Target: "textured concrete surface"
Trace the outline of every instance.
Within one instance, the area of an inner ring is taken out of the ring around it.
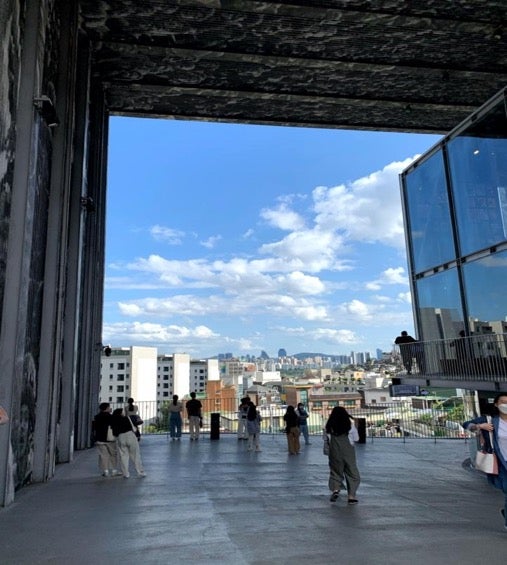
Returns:
[[[295,2],[266,1],[166,0],[80,0],[80,29],[90,41],[93,52],[93,75],[101,84],[111,113],[255,123],[397,131],[447,133],[507,83],[506,3],[499,0],[483,1],[477,10],[477,0],[372,1],[356,0],[299,0]]]
[[[199,442],[190,442],[187,436],[175,443],[164,437],[143,437],[141,447],[147,478],[101,478],[97,472],[97,455],[94,449],[78,453],[74,462],[57,468],[56,478],[47,484],[31,486],[19,492],[13,505],[0,510],[0,564],[153,564],[171,563],[273,564],[437,564],[504,564],[507,539],[499,512],[503,496],[464,463],[470,452],[470,444],[462,440],[423,440],[379,439],[356,448],[362,479],[356,507],[347,507],[345,498],[330,504],[327,486],[327,465],[319,436],[297,456],[288,456],[284,436],[262,436],[262,453],[247,453],[245,443],[232,436],[223,436],[216,442],[203,437]]]

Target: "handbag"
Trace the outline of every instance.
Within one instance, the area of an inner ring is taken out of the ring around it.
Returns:
[[[494,452],[493,436],[492,432],[489,432],[490,438],[490,444],[492,449],[491,453],[487,452],[482,432],[481,431],[480,440],[480,449],[477,451],[475,461],[475,468],[480,471],[492,475],[498,475],[498,461],[495,453]],[[491,419],[488,415],[487,422],[491,424]]]
[[[134,415],[128,417],[130,417],[132,422],[136,427],[141,425],[144,423],[142,419],[136,414]]]
[[[116,438],[113,433],[111,426],[108,426],[107,431],[107,436],[106,441],[108,442],[112,442],[116,440]]]
[[[129,421],[133,432],[140,442],[141,434],[137,426],[133,424],[132,417],[127,416],[127,417]]]

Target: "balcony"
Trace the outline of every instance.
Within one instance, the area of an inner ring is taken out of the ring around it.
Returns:
[[[395,355],[400,365],[405,368],[396,375],[406,383],[420,384],[424,386],[453,386],[480,390],[503,389],[507,388],[507,334],[482,334],[466,337],[460,337],[453,339],[427,341],[395,346]]]

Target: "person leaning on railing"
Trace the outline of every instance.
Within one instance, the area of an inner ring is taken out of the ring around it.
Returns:
[[[411,374],[412,366],[412,361],[414,353],[413,349],[413,345],[416,341],[413,337],[408,334],[407,331],[402,331],[400,335],[395,339],[394,343],[399,346],[400,352],[402,358],[403,364],[407,372],[407,374]]]
[[[179,395],[173,395],[173,399],[169,407],[169,419],[170,435],[173,440],[180,440],[182,433],[182,418],[181,414],[183,410],[183,405],[179,399]]]

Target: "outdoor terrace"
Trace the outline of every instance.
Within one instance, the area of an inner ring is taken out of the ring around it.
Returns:
[[[74,462],[58,466],[55,478],[48,483],[29,486],[18,493],[14,504],[0,510],[0,562],[7,565],[42,564],[159,564],[166,563],[327,565],[331,563],[362,565],[476,564],[504,565],[507,537],[498,510],[504,497],[466,464],[474,443],[464,439],[446,440],[399,439],[370,441],[355,448],[363,481],[358,492],[359,504],[349,508],[343,499],[330,504],[327,486],[327,463],[319,437],[298,456],[288,456],[284,435],[262,435],[262,453],[247,452],[245,443],[228,434],[213,442],[206,433],[198,442],[190,442],[187,436],[175,443],[163,435],[142,437],[141,446],[147,478],[101,478],[97,468],[97,455],[94,449],[77,452]]]

